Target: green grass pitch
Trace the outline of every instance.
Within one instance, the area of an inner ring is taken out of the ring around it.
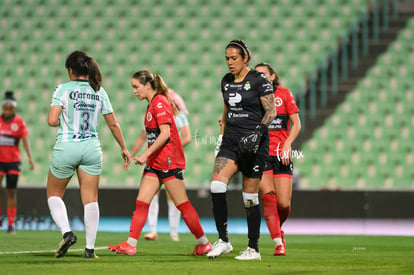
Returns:
[[[96,243],[98,259],[83,259],[84,241],[84,232],[77,232],[78,241],[63,258],[55,258],[54,254],[61,237],[59,232],[31,231],[20,231],[15,235],[10,235],[3,231],[0,234],[0,274],[152,274],[300,274],[367,274],[397,274],[414,272],[414,237],[373,236],[286,235],[287,247],[287,256],[283,257],[272,256],[274,246],[269,235],[262,235],[260,241],[262,261],[238,261],[233,258],[247,246],[247,235],[229,235],[235,251],[212,261],[205,256],[185,256],[191,252],[195,244],[195,238],[189,234],[180,234],[180,242],[172,242],[167,234],[161,234],[157,241],[140,240],[138,244],[137,256],[117,255],[105,248],[107,244],[116,244],[121,242],[123,238],[127,238],[128,233],[113,233],[99,232]],[[207,235],[212,243],[217,239],[216,235]]]

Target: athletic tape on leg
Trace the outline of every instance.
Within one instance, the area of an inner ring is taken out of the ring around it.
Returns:
[[[250,208],[255,206],[258,205],[259,205],[258,193],[247,193],[243,192],[242,195],[244,204],[246,208]]]
[[[216,181],[212,181],[210,187],[211,194],[212,193],[226,193],[227,188],[227,184],[223,183],[225,182]]]

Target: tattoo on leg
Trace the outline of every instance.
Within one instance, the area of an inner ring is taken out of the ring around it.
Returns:
[[[222,171],[223,168],[227,165],[228,159],[223,157],[218,157],[215,162],[213,173],[218,174]]]

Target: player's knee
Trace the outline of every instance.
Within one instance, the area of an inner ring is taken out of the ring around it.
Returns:
[[[290,206],[290,200],[286,200],[280,199],[278,197],[277,206],[279,208],[284,209],[288,209]]]
[[[217,181],[213,180],[210,185],[210,189],[211,193],[226,193],[227,189],[227,184],[223,183],[225,182]]]
[[[257,205],[259,205],[259,198],[258,193],[249,193],[243,192],[242,194],[243,200],[245,207],[245,208],[249,208],[253,207]]]

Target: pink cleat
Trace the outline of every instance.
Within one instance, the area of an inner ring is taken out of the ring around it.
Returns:
[[[273,255],[276,256],[286,256],[286,251],[284,246],[282,245],[277,245],[275,249],[275,251]]]
[[[114,251],[118,254],[133,255],[137,254],[136,253],[136,246],[132,246],[127,243],[123,244],[119,245],[121,246]]]
[[[112,251],[116,251],[116,249],[121,248],[119,247],[124,246],[128,243],[123,240],[121,244],[113,245],[108,245],[108,249],[110,249]]]
[[[200,244],[196,245],[194,250],[191,255],[190,253],[189,255],[195,256],[199,256],[204,255],[211,251],[212,247],[211,243],[209,241],[207,244],[203,245]]]

